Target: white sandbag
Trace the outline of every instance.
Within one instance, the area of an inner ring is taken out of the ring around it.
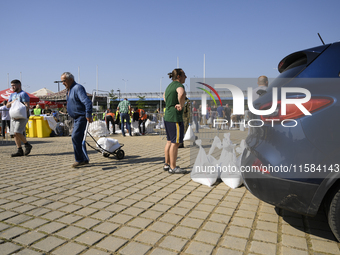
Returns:
[[[208,155],[212,155],[212,154],[216,147],[217,148],[221,149],[222,148],[222,144],[220,139],[217,135],[216,137],[215,135],[214,140],[209,151]]]
[[[148,118],[145,123],[145,132],[148,133],[154,133],[154,128],[155,128],[157,123],[153,121],[150,121]]]
[[[139,134],[139,129],[138,124],[139,126],[139,121],[133,121],[131,124],[131,130],[132,134]]]
[[[232,142],[230,138],[230,133],[225,133],[224,136],[222,143],[222,150],[218,163],[221,168],[220,167],[221,170],[219,174],[220,179],[221,178],[222,170],[223,172],[226,167],[229,168],[229,165],[234,165],[236,161],[236,154],[234,154],[234,149],[235,145]]]
[[[206,155],[205,151],[201,145],[202,140],[196,140],[196,144],[199,145],[199,151],[192,170],[191,173],[191,179],[194,181],[207,186],[211,187],[216,181],[218,177],[218,172],[216,168],[215,169],[216,163],[216,159],[210,155]]]
[[[243,181],[239,167],[238,167],[235,165],[229,164],[228,169],[222,171],[221,176],[222,181],[228,186],[233,189],[234,189],[242,185]]]
[[[224,133],[224,137],[222,141],[222,148],[234,148],[236,145],[233,144],[230,138],[230,133]]]
[[[103,138],[105,137],[101,138],[97,141],[97,147],[99,148],[101,147],[102,148],[110,152],[113,152],[120,147],[118,140],[110,138]],[[100,147],[98,146],[100,145]]]
[[[106,123],[103,121],[97,120],[99,121],[95,121],[89,124],[88,131],[92,136],[97,137],[101,137],[109,135],[109,131],[107,130]]]
[[[218,163],[220,167],[221,172],[220,173],[220,177],[225,184],[231,188],[234,189],[242,185],[243,181],[240,170],[240,164],[237,164],[237,159],[235,150],[235,146],[231,141],[230,137],[230,133],[225,133],[224,136],[222,147],[223,147],[220,158],[218,161]]]
[[[56,127],[57,129],[57,123],[54,118],[55,117],[49,116],[43,116],[44,120],[47,120],[49,126],[56,134],[57,132]]]
[[[9,114],[11,118],[16,119],[26,119],[27,117],[27,110],[25,105],[18,100],[20,99],[16,99],[12,104],[9,110]]]
[[[235,151],[236,150],[232,149],[232,153],[228,152],[225,149],[224,151],[227,155],[223,157],[223,158],[220,162],[220,166],[221,172],[220,177],[225,184],[231,188],[234,189],[242,185],[243,181],[240,170],[240,166],[236,163],[237,159],[235,159],[236,155]],[[223,155],[221,153],[221,159]]]
[[[147,128],[152,122],[148,119],[147,119],[145,123],[145,127]]]
[[[155,127],[155,129],[164,129],[164,121],[162,120],[158,120],[158,122]]]
[[[164,118],[163,116],[159,122],[160,122],[160,128],[163,129],[165,128],[164,123]]]
[[[246,148],[246,144],[244,139],[242,140],[241,140],[240,144],[237,148],[236,146],[236,153],[241,154],[242,154],[245,148]]]
[[[192,129],[190,123],[189,126],[186,132],[183,140],[186,141],[193,141],[191,142],[195,141],[195,135]]]
[[[195,130],[196,130],[196,126],[195,122],[192,122],[191,126],[192,124],[192,129]]]

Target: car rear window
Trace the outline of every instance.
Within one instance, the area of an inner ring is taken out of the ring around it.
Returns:
[[[301,52],[297,52],[288,56],[279,62],[278,69],[280,73],[282,73],[288,70],[298,66],[306,66],[307,64],[307,56],[305,53]]]
[[[309,49],[293,53],[287,56],[281,60],[278,66],[278,70],[280,74],[269,86],[269,88],[276,87],[280,87],[287,83],[290,79],[295,77],[298,75],[310,64],[327,48],[328,48],[330,44],[324,45]],[[281,79],[285,77],[287,79]]]

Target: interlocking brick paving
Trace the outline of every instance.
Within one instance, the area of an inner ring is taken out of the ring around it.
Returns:
[[[90,164],[81,168],[75,169],[71,167],[74,161],[71,137],[29,138],[33,146],[31,154],[26,157],[11,158],[10,154],[16,149],[13,143],[0,144],[0,254],[179,254],[340,254],[339,245],[335,240],[329,228],[323,210],[314,218],[299,215],[279,209],[260,201],[247,191],[244,186],[233,190],[220,181],[211,188],[191,181],[190,175],[172,175],[163,170],[165,138],[154,135],[127,137],[112,135],[124,145],[125,158],[119,161],[113,156],[107,158],[89,147]],[[190,171],[190,147],[186,141],[186,147],[179,150],[178,165]],[[246,137],[247,133],[231,129],[231,140],[237,144]],[[88,138],[91,145],[96,144]],[[214,154],[217,158],[220,152]]]

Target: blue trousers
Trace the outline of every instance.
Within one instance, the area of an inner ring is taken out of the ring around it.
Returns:
[[[130,135],[131,136],[132,136],[131,131],[130,121],[130,117],[128,113],[122,113],[120,114],[121,118],[121,129],[123,136],[125,136],[125,132],[124,125],[125,124],[124,120],[126,120],[126,123],[128,131]]]
[[[74,125],[72,135],[72,140],[75,156],[75,160],[76,162],[80,162],[89,161],[87,154],[86,146],[85,145],[83,149],[82,143],[87,122],[87,120],[84,115],[75,119],[74,120]]]
[[[196,128],[196,133],[199,133],[198,116],[193,116],[193,118]]]

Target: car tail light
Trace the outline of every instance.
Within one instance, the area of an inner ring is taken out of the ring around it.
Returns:
[[[282,115],[281,112],[281,101],[278,101],[277,109],[272,114],[268,115],[261,115],[261,120],[266,121],[272,120],[273,119],[281,121],[287,119],[297,119],[303,116],[305,116],[304,115],[298,107],[294,104],[287,104],[286,107],[286,115]],[[329,105],[333,103],[334,100],[332,98],[328,98],[322,97],[324,98],[311,98],[308,102],[301,104],[311,113],[312,113],[322,109]],[[264,110],[268,109],[272,106],[271,102],[260,107],[260,110]]]
[[[254,160],[254,161],[252,165],[252,169],[256,170],[263,173],[270,174],[270,172],[266,169],[263,168],[263,166],[262,162],[258,159]]]

